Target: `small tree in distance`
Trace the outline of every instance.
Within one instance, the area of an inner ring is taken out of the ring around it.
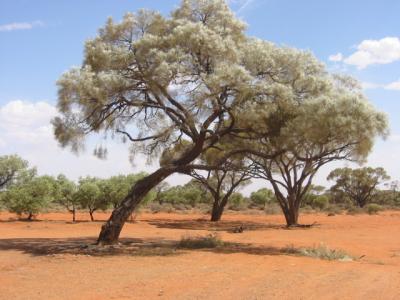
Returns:
[[[26,215],[28,220],[30,221],[38,214],[48,207],[51,202],[54,198],[54,183],[51,177],[47,176],[42,176],[40,177],[36,177],[26,182],[13,186],[2,195],[2,200],[8,210],[15,213],[19,216]]]
[[[77,192],[75,193],[74,197],[76,197],[76,201],[80,203],[81,208],[88,209],[91,221],[94,221],[94,212],[98,210],[107,210],[109,203],[105,198],[100,187],[100,179],[91,177],[80,178]]]
[[[340,192],[346,194],[358,206],[362,208],[373,199],[376,194],[378,185],[390,179],[386,172],[383,168],[377,168],[366,167],[357,169],[345,168],[339,168],[332,171],[327,178],[329,180],[333,180],[337,182],[330,188],[334,192]]]
[[[266,205],[277,201],[273,192],[273,191],[267,188],[262,188],[256,191],[255,191],[250,194],[250,199],[253,204],[263,208],[264,210],[266,206]]]
[[[76,223],[76,212],[80,205],[79,198],[76,196],[77,188],[76,184],[72,181],[68,179],[65,175],[59,174],[56,179],[55,196],[55,202],[63,206],[69,212],[72,214],[72,221]]]
[[[251,175],[251,169],[245,166],[243,156],[236,155],[230,158],[230,159],[219,165],[219,169],[211,170],[202,173],[194,170],[188,173],[188,174],[204,186],[211,195],[213,199],[213,203],[211,213],[211,221],[215,222],[220,220],[224,210],[230,198],[236,190],[250,183]],[[202,155],[202,163],[206,165],[215,165],[215,161],[217,161],[219,157],[224,155],[224,151],[213,149],[211,149]]]

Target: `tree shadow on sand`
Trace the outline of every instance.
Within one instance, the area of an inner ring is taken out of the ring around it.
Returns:
[[[123,238],[118,245],[108,246],[97,246],[94,244],[95,240],[90,237],[85,238],[68,238],[64,239],[44,238],[22,238],[0,239],[0,251],[11,250],[15,250],[35,256],[58,256],[67,254],[72,255],[103,256],[166,256],[181,255],[193,251],[202,251],[223,254],[243,253],[254,255],[290,255],[286,248],[271,247],[265,246],[257,246],[250,244],[226,242],[219,246],[214,248],[192,249],[185,249],[179,248],[179,241],[160,239],[141,239]]]
[[[230,221],[226,221],[212,222],[208,220],[202,219],[187,220],[161,219],[150,219],[148,220],[142,220],[149,224],[157,227],[158,228],[174,229],[191,230],[223,231],[230,232],[234,232],[238,227],[242,227],[244,231],[267,230],[268,229],[287,229],[286,225],[275,224],[271,224],[252,222]]]

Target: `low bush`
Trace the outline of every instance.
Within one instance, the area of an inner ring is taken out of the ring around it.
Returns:
[[[316,212],[314,208],[309,205],[307,205],[305,206],[301,208],[300,207],[300,212],[304,214],[309,214],[314,213]]]
[[[327,246],[323,244],[320,244],[320,245],[316,247],[306,248],[301,248],[300,250],[300,254],[304,256],[313,257],[325,260],[353,260],[353,258],[343,250],[331,249]]]
[[[328,207],[323,210],[329,215],[327,216],[333,216],[339,214],[343,213],[342,212],[342,209],[340,207],[333,205],[329,205]]]
[[[208,234],[210,235],[202,236],[183,236],[178,244],[179,249],[180,248],[191,249],[214,248],[215,248],[223,245],[223,241],[221,240],[217,234]]]
[[[372,215],[373,214],[379,214],[377,213],[383,210],[383,207],[377,204],[373,203],[366,205],[366,210],[368,214]]]
[[[165,212],[170,213],[174,211],[175,210],[172,204],[168,203],[160,204],[155,202],[153,203],[149,203],[147,206],[148,209],[153,213]]]
[[[312,202],[311,204],[312,208],[314,208],[322,210],[329,206],[329,198],[325,195],[320,195],[316,197],[315,197]]]
[[[271,204],[267,204],[264,209],[265,214],[269,215],[273,215],[282,214],[282,210],[278,204],[272,203]]]
[[[348,254],[344,251],[339,249],[339,250],[330,248],[324,244],[320,244],[319,246],[310,247],[306,248],[295,248],[294,245],[290,245],[284,248],[283,251],[284,253],[304,256],[316,258],[326,260],[335,260],[350,261],[354,258]]]
[[[175,210],[182,211],[186,211],[194,209],[192,208],[194,207],[188,204],[178,203],[172,205]]]
[[[365,212],[362,208],[354,206],[347,208],[347,214],[349,215],[353,215],[365,213]]]

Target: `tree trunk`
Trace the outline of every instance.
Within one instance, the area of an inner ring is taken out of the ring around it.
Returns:
[[[76,220],[76,210],[74,207],[72,210],[73,221],[75,224]]]
[[[136,183],[122,202],[112,213],[107,222],[103,225],[97,241],[97,245],[106,245],[118,243],[118,239],[124,224],[138,205],[150,190],[156,186],[167,177],[177,170],[174,168],[165,168],[163,167],[151,174],[136,182]]]
[[[284,210],[284,213],[287,225],[289,227],[297,226],[298,224],[298,218],[299,212],[297,208],[293,206],[290,206],[288,210]]]
[[[211,214],[211,221],[214,222],[220,221],[223,211],[223,207],[222,207],[219,205],[214,203]]]
[[[223,201],[219,201],[219,197],[218,199],[215,199],[212,210],[211,215],[211,221],[213,222],[220,221],[221,218],[225,207],[228,201],[229,196],[225,196],[222,200]]]
[[[294,196],[287,195],[286,200],[284,197],[280,198],[277,197],[279,201],[278,201],[286,220],[287,227],[297,226],[298,224],[299,208],[300,201],[294,201],[296,200],[292,198],[290,198]]]
[[[94,220],[94,215],[93,217],[94,211],[90,210],[89,211],[90,216],[92,223]]]
[[[32,213],[29,213],[27,219],[28,221],[32,221],[33,215]]]
[[[360,198],[355,202],[357,202],[359,207],[362,208],[366,205],[367,201],[367,199]]]
[[[139,213],[132,212],[131,216],[130,214],[129,222],[131,223],[135,223],[136,222],[136,218],[138,214]]]

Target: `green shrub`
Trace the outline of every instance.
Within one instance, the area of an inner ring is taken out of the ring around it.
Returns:
[[[248,208],[248,204],[245,199],[241,193],[234,193],[230,196],[229,201],[229,208],[230,210],[239,211],[244,210]]]
[[[313,200],[311,204],[312,207],[315,208],[322,210],[326,208],[329,204],[329,198],[325,195],[317,195]]]
[[[186,236],[182,237],[178,245],[179,248],[192,249],[213,248],[215,248],[223,245],[223,241],[221,240],[217,234],[208,234],[210,235],[202,236]]]
[[[368,214],[372,215],[373,214],[379,214],[377,213],[383,210],[383,207],[377,204],[373,203],[366,205],[366,210]]]

